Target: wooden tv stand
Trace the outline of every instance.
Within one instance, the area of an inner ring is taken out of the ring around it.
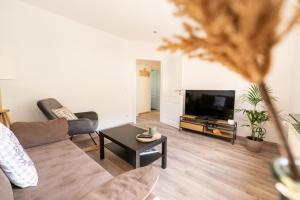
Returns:
[[[236,121],[233,126],[227,123],[229,122],[222,120],[205,120],[195,116],[187,115],[185,115],[180,117],[180,130],[185,129],[209,135],[219,138],[225,139],[230,141],[233,145],[236,139],[237,125]]]

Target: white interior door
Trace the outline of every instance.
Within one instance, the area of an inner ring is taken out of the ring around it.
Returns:
[[[182,56],[172,55],[167,57],[162,61],[161,76],[161,82],[162,80],[161,89],[161,105],[160,114],[161,122],[165,123],[172,126],[177,127],[179,126],[179,119],[181,114],[182,116],[183,104],[182,79],[182,70],[183,60]]]

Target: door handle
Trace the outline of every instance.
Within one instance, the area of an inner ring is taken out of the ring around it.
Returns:
[[[182,95],[182,91],[184,91],[182,89],[178,89],[174,91],[179,93],[179,95]]]

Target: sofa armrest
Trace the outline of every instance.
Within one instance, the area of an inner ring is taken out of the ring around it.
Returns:
[[[156,167],[150,165],[150,166],[143,167],[132,170],[129,171],[115,177],[107,182],[103,184],[97,189],[91,192],[84,196],[81,200],[102,200],[106,199],[131,200],[155,200],[156,197],[151,193],[159,178],[160,173],[160,169]],[[114,198],[111,198],[112,193],[113,195]]]
[[[93,124],[91,120],[86,118],[82,118],[74,120],[70,120],[68,121],[69,127],[69,134],[70,136],[74,135],[83,134],[91,133],[95,132],[95,130],[93,126]]]
[[[12,188],[11,184],[9,180],[0,167],[0,194],[1,200],[14,200]]]
[[[78,118],[86,118],[92,120],[98,120],[98,115],[97,113],[93,111],[88,111],[90,112],[86,112],[74,113]]]
[[[55,119],[57,120],[53,120],[45,122],[16,122],[12,124],[10,128],[14,133],[23,147],[24,148],[29,148],[56,142],[63,140],[69,139],[68,130],[68,125],[67,120],[63,119]]]

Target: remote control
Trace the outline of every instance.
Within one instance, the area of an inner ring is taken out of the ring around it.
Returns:
[[[137,137],[139,138],[152,138],[152,136],[147,134],[142,134]]]

